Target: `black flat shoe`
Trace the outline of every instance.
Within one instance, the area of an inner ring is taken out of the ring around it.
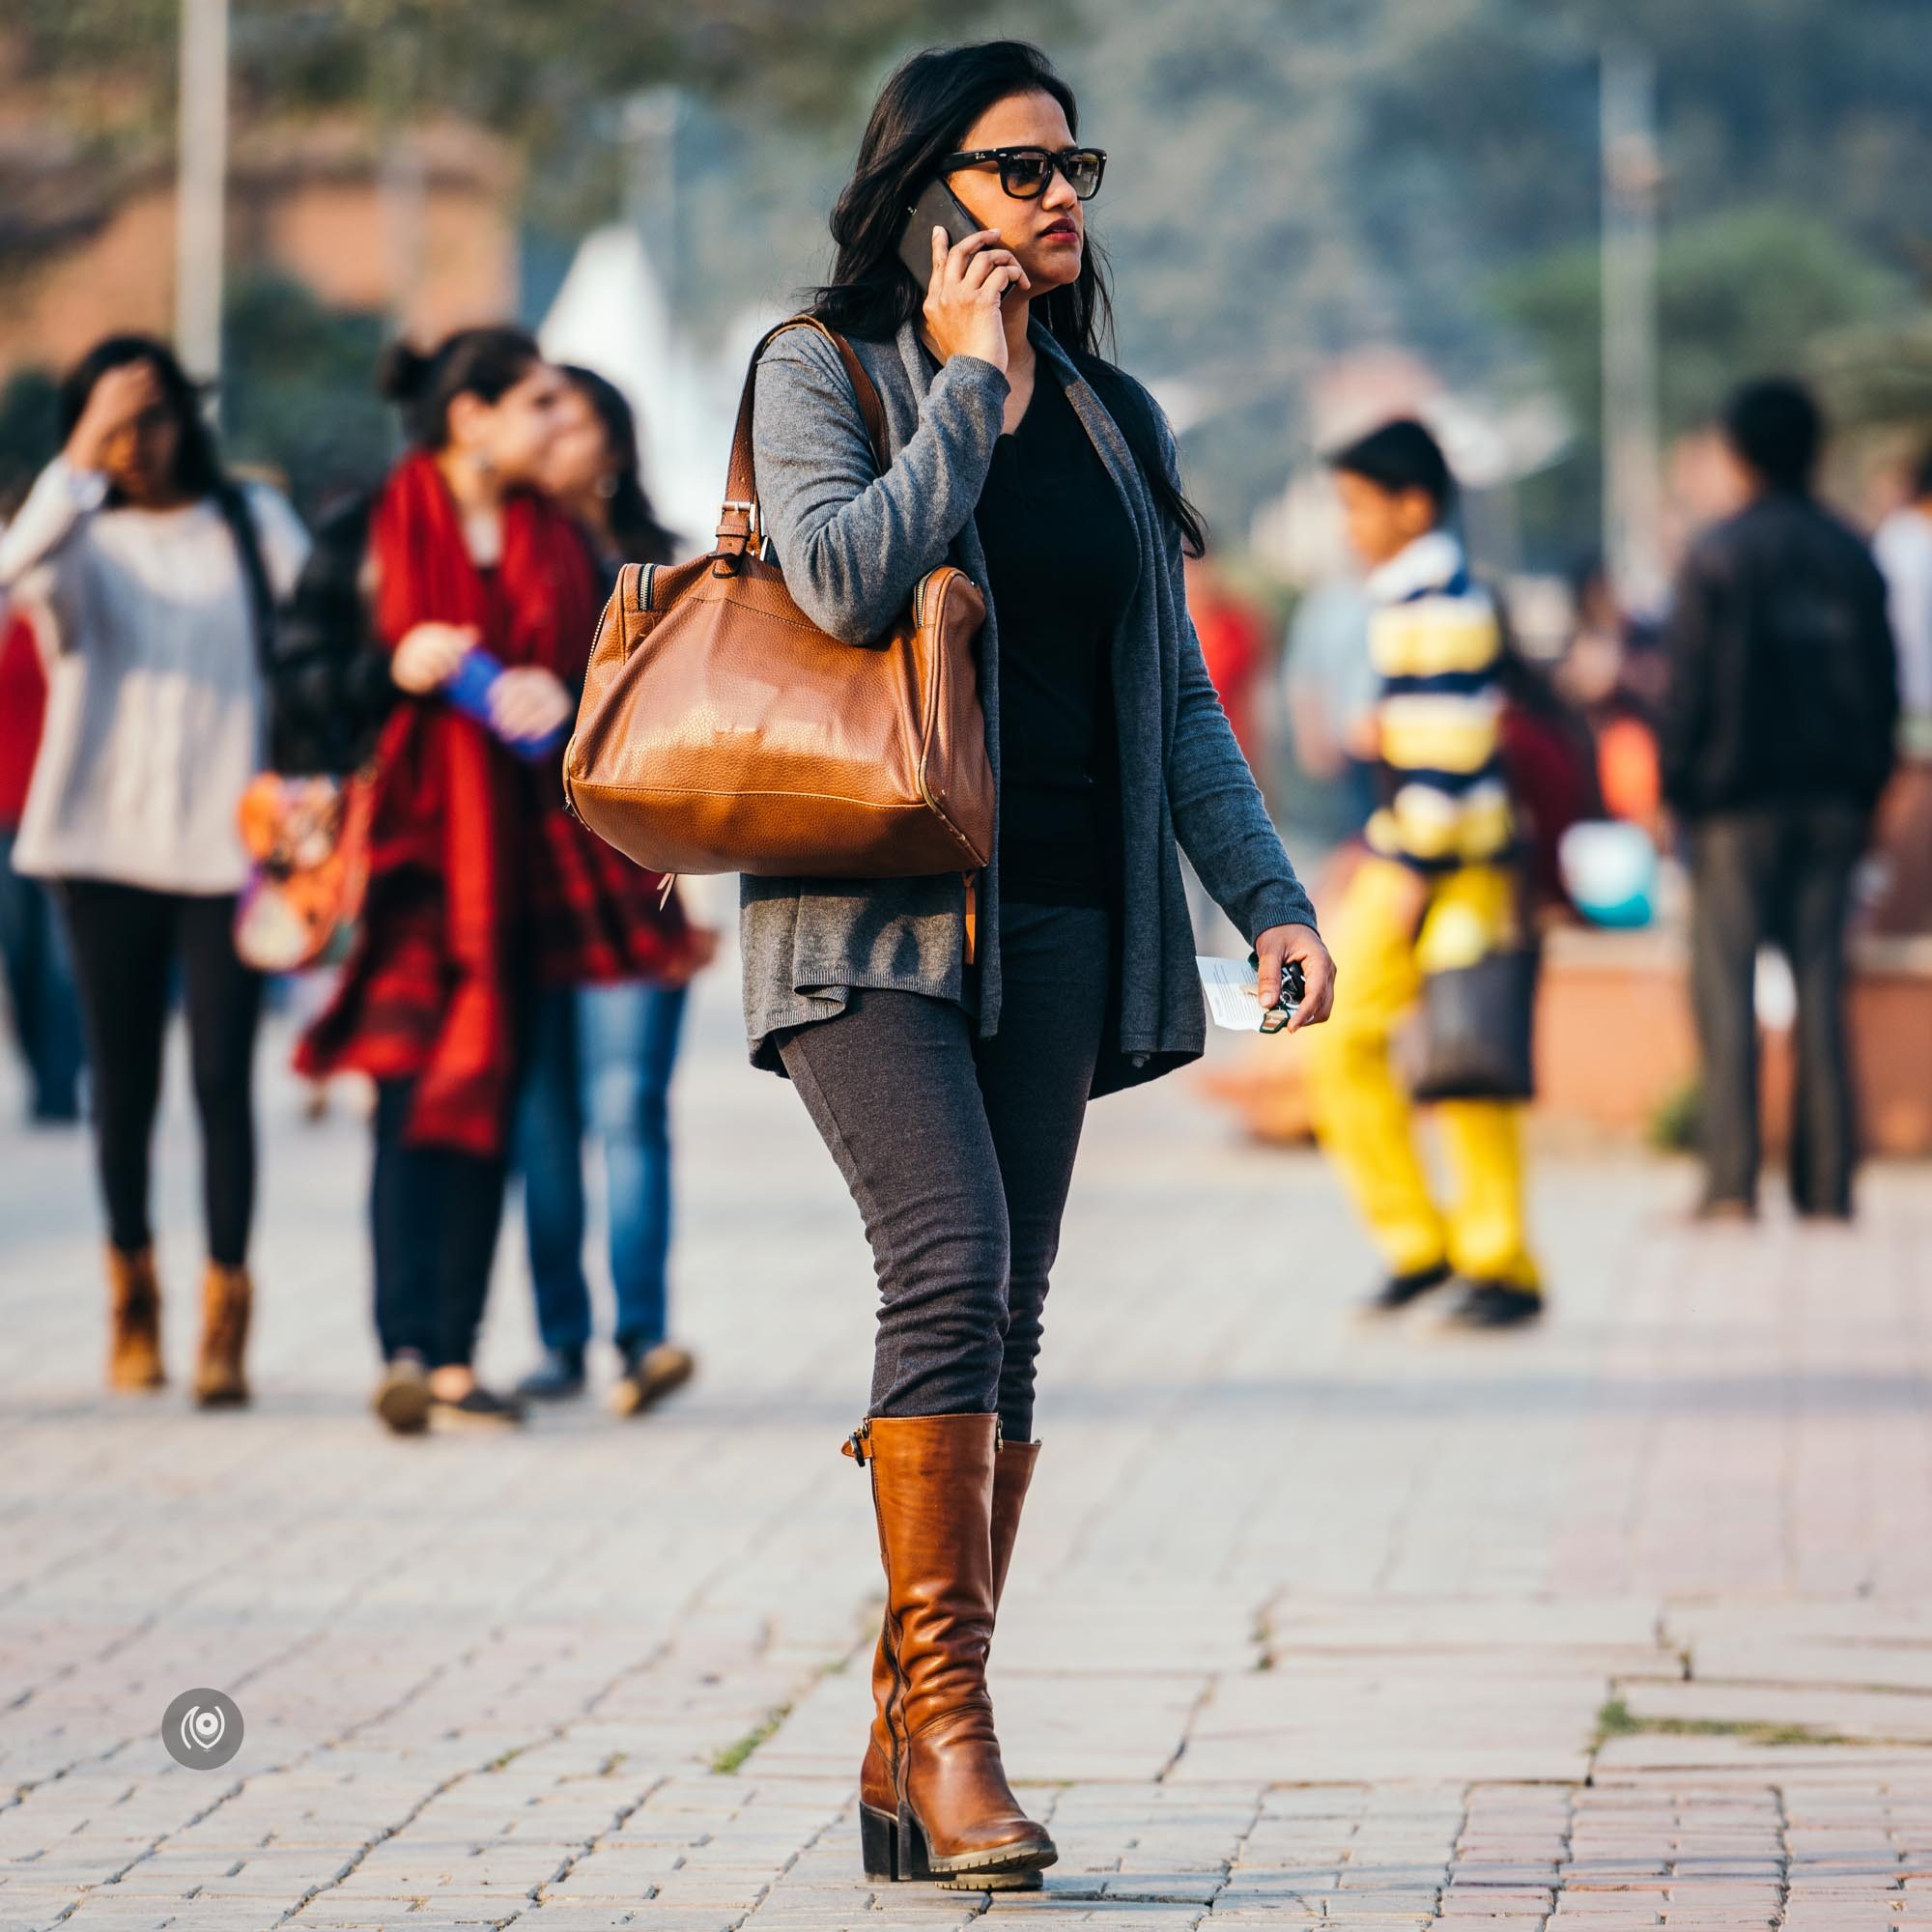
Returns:
[[[1449,1283],[1453,1272],[1445,1261],[1432,1267],[1389,1277],[1363,1304],[1363,1312],[1370,1315],[1393,1314],[1404,1310],[1422,1296]]]
[[[1471,1330],[1493,1330],[1520,1326],[1539,1320],[1545,1310],[1542,1293],[1500,1282],[1481,1282],[1471,1285],[1463,1298],[1444,1318],[1449,1326]]]
[[[516,1399],[497,1394],[478,1384],[460,1399],[448,1399],[432,1394],[429,1410],[429,1426],[436,1431],[456,1431],[514,1427],[525,1422],[525,1408]]]
[[[578,1350],[546,1349],[538,1365],[519,1381],[514,1392],[518,1398],[527,1401],[545,1402],[568,1400],[582,1396],[586,1386],[583,1350]]]

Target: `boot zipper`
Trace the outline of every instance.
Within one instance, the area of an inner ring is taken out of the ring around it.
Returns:
[[[867,1451],[870,1430],[870,1419],[864,1420],[848,1436],[841,1447],[841,1453],[855,1460],[857,1466],[863,1471],[868,1460]]]

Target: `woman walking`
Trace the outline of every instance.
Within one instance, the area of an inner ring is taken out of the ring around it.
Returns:
[[[696,1365],[689,1350],[668,1338],[668,1269],[671,1239],[672,1189],[669,1093],[691,979],[715,953],[716,934],[690,925],[674,893],[666,898],[661,877],[633,869],[641,925],[660,942],[651,977],[546,987],[538,997],[516,1137],[543,1360],[519,1385],[519,1395],[536,1401],[569,1399],[583,1392],[592,1308],[582,1262],[586,1223],[582,1153],[586,1129],[601,1143],[606,1167],[610,1264],[616,1303],[614,1339],[620,1364],[611,1405],[620,1416],[641,1414],[690,1378]],[[641,486],[635,418],[620,390],[588,369],[565,367],[567,385],[546,472],[548,492],[584,531],[606,583],[629,561],[667,562],[674,547]]]
[[[312,1076],[357,1068],[378,1083],[371,1206],[378,1335],[385,1365],[374,1407],[396,1432],[520,1422],[521,1406],[478,1383],[472,1362],[501,1215],[511,1119],[531,1008],[542,986],[634,976],[658,954],[618,860],[565,820],[554,761],[526,761],[509,747],[541,742],[568,722],[591,639],[598,596],[592,563],[575,526],[540,493],[567,383],[522,331],[496,327],[462,330],[426,356],[399,347],[386,358],[382,385],[404,409],[415,442],[372,503],[353,507],[327,528],[298,593],[280,685],[288,735],[350,742],[377,717],[370,799],[370,868],[360,936],[333,1000],[301,1040],[297,1066]],[[460,710],[446,690],[475,648],[505,667],[489,693],[487,725]]]
[[[1181,557],[1203,535],[1179,485],[1171,435],[1147,391],[1097,355],[1107,294],[1084,235],[1084,202],[1099,188],[1105,156],[1075,146],[1073,96],[1037,48],[1001,43],[919,54],[888,80],[831,223],[838,253],[815,313],[849,338],[882,396],[890,449],[882,474],[837,349],[810,330],[779,336],[757,376],[753,434],[760,512],[793,597],[821,627],[859,645],[886,629],[921,576],[951,556],[988,592],[980,685],[999,799],[998,852],[980,888],[975,944],[960,876],[871,882],[747,879],[743,913],[748,1024],[754,1062],[788,1073],[862,1208],[881,1298],[870,1405],[846,1449],[869,1469],[888,1588],[874,1674],[876,1714],[860,1781],[867,1871],[988,1887],[1033,1884],[1057,1852],[1008,1788],[984,1684],[985,1655],[1035,1459],[1033,1382],[1048,1282],[1087,1098],[1158,1076],[1201,1054],[1205,1022],[1176,841],[1260,955],[1261,998],[1271,1004],[1289,960],[1307,976],[1298,1026],[1326,1015],[1332,977],[1313,918],[1208,681],[1184,606]],[[933,179],[944,179],[979,228],[955,242],[929,231],[930,271],[912,279],[897,251],[909,210]]]
[[[165,344],[133,334],[101,341],[66,379],[58,398],[65,443],[0,543],[0,585],[26,606],[54,656],[43,734],[13,860],[19,872],[56,882],[82,998],[99,1175],[107,1211],[110,1308],[109,1386],[126,1390],[158,1387],[164,1379],[150,1208],[150,1163],[171,988],[179,973],[186,1009],[193,1092],[201,1128],[207,1255],[196,1396],[206,1406],[246,1401],[244,1354],[253,1293],[246,1266],[256,1182],[251,1077],[261,985],[235,953],[231,923],[248,867],[236,825],[239,800],[263,759],[270,611],[300,570],[308,541],[292,509],[270,489],[234,484],[223,472],[194,388]]]

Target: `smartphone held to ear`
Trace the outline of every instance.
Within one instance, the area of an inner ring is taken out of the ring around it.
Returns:
[[[949,249],[979,230],[980,225],[942,180],[933,179],[908,213],[899,240],[899,255],[905,267],[922,291],[929,285],[932,273],[932,233],[935,228],[945,229]]]

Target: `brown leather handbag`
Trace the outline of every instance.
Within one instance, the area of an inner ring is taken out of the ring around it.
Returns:
[[[738,413],[723,511],[713,553],[674,567],[626,565],[601,620],[563,772],[568,804],[585,825],[642,867],[657,871],[877,878],[966,872],[970,877],[990,859],[995,799],[974,654],[986,611],[980,590],[956,568],[942,565],[921,580],[902,617],[871,646],[858,647],[821,632],[795,603],[761,540],[750,434],[758,356],[782,328],[812,327],[838,349],[883,471],[887,448],[882,406],[872,382],[844,339],[810,318],[796,318],[767,334],[753,353]]]

